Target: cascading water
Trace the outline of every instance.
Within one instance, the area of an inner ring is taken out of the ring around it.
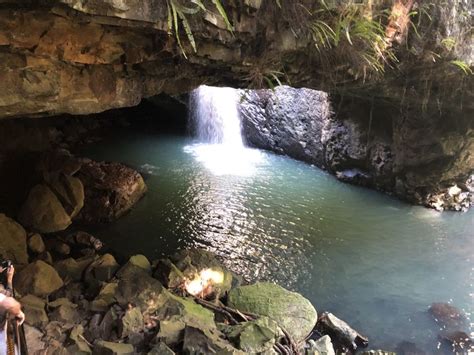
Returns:
[[[191,116],[193,127],[198,139],[202,142],[232,146],[235,148],[243,148],[243,144],[238,106],[239,97],[238,91],[232,88],[223,88],[207,86],[201,86],[193,92],[191,96],[191,107],[192,111]]]
[[[199,143],[184,147],[185,151],[194,155],[198,161],[202,163],[216,175],[241,175],[248,176],[253,174],[258,163],[263,160],[263,156],[258,150],[245,148],[241,132],[241,122],[238,108],[239,98],[238,90],[231,88],[225,88],[206,86],[201,86],[192,92],[190,102],[190,111],[191,127],[197,138]]]

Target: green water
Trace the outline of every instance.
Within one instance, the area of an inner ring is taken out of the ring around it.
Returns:
[[[180,248],[200,247],[217,253],[228,267],[249,280],[270,280],[302,293],[313,302],[318,311],[330,310],[369,337],[371,348],[394,349],[400,341],[412,341],[429,353],[436,353],[438,327],[425,311],[432,302],[449,302],[469,313],[473,311],[474,210],[468,213],[440,213],[420,207],[411,206],[377,192],[341,183],[323,171],[298,161],[264,152],[253,152],[260,158],[252,172],[243,176],[214,174],[188,152],[191,141],[187,137],[129,130],[115,133],[103,141],[87,147],[81,154],[96,159],[122,162],[149,171],[147,179],[148,193],[132,212],[116,222],[96,229],[95,233],[118,252],[126,255],[142,253],[153,259],[168,255]],[[229,157],[228,162],[234,163],[234,157]]]

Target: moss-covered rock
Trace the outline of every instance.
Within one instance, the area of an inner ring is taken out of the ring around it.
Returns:
[[[278,323],[280,327],[287,331],[296,341],[302,341],[309,334],[316,324],[317,318],[317,312],[309,300],[297,293],[289,291],[275,284],[269,283],[258,283],[253,285],[241,286],[230,291],[228,301],[229,306],[244,312],[248,312],[268,317]]]

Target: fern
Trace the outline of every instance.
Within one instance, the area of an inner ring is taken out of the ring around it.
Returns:
[[[455,66],[463,72],[464,72],[465,75],[473,75],[474,73],[470,66],[465,62],[461,60],[451,60],[450,63],[451,64]]]
[[[186,15],[194,15],[200,12],[204,12],[208,11],[202,0],[188,0],[193,7],[185,6],[180,3],[179,0],[167,0],[167,16],[168,34],[171,35],[174,33],[177,43],[184,57],[187,58],[186,52],[181,41],[180,34],[179,34],[181,26],[194,52],[197,52],[197,47],[192,30],[191,26]],[[223,6],[220,0],[211,0],[225,23],[228,30],[233,32],[233,27],[230,22]]]

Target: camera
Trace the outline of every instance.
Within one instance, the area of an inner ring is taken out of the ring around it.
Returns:
[[[0,263],[0,267],[4,269],[7,269],[11,267],[12,265],[12,261],[10,260],[2,260]]]

